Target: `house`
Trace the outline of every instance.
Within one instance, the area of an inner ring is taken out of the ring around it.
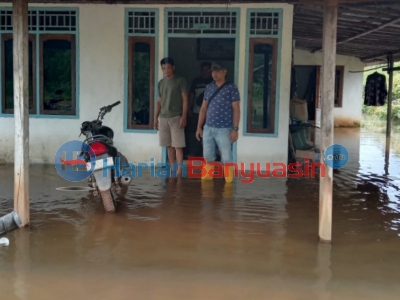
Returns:
[[[393,79],[393,61],[400,59],[400,42],[397,37],[400,18],[399,1],[371,0],[292,0],[271,2],[258,0],[246,1],[230,0],[223,4],[210,1],[203,5],[190,1],[166,1],[161,5],[155,1],[124,1],[98,0],[66,4],[62,7],[54,1],[28,6],[28,0],[13,0],[13,7],[6,3],[0,11],[1,59],[1,110],[0,123],[1,161],[14,162],[14,206],[21,219],[22,226],[29,224],[29,163],[51,163],[59,146],[75,138],[74,132],[82,121],[94,119],[98,108],[123,98],[123,106],[117,107],[107,119],[107,124],[115,130],[118,147],[131,162],[148,161],[166,161],[166,151],[158,147],[157,133],[152,127],[157,81],[162,78],[158,64],[160,58],[169,55],[177,58],[179,69],[188,79],[195,74],[196,64],[203,60],[223,59],[230,67],[230,77],[237,85],[242,95],[242,122],[239,142],[234,144],[234,159],[239,163],[263,162],[286,162],[288,158],[289,122],[289,105],[292,86],[293,63],[305,78],[315,78],[304,74],[316,72],[316,108],[321,104],[321,150],[323,154],[333,142],[334,109],[339,117],[357,120],[357,115],[346,112],[359,106],[360,76],[345,75],[361,65],[360,61],[371,63],[387,58],[390,83]],[[328,165],[326,174],[320,178],[319,239],[324,242],[330,242],[332,237],[332,212],[333,168]],[[317,53],[323,48],[323,63],[318,55],[298,52],[297,48]],[[345,84],[345,78],[354,79],[352,86]],[[390,137],[390,118],[386,137]],[[10,42],[11,34],[15,34],[14,43]],[[388,112],[392,108],[389,95]],[[300,68],[299,65],[307,65],[313,68]],[[296,13],[293,5],[285,2],[296,3]],[[349,56],[340,59],[337,54]],[[347,95],[354,89],[354,96]],[[10,76],[12,64],[14,76]],[[310,104],[309,111],[315,110]]]
[[[53,163],[56,151],[63,143],[79,138],[81,122],[96,119],[100,108],[120,100],[122,105],[116,107],[105,117],[104,124],[112,128],[115,135],[115,143],[121,152],[125,154],[130,162],[166,161],[166,150],[159,147],[158,134],[153,128],[154,112],[157,93],[157,82],[163,77],[159,62],[164,56],[171,56],[176,60],[177,73],[185,77],[189,82],[199,74],[201,61],[223,60],[229,67],[229,79],[237,83],[241,96],[241,117],[239,141],[233,145],[234,157],[238,163],[265,162],[286,162],[288,157],[288,131],[292,57],[298,76],[298,92],[303,94],[306,86],[318,77],[309,76],[310,72],[319,70],[322,65],[322,52],[311,53],[296,46],[301,41],[294,34],[294,5],[286,3],[255,2],[223,4],[190,4],[186,3],[156,4],[108,4],[79,4],[29,3],[29,102],[30,116],[29,125],[30,163]],[[0,162],[13,162],[14,146],[12,41],[12,5],[4,2],[0,8],[1,61],[0,142]],[[349,73],[363,69],[365,63],[355,56],[337,55],[337,86],[334,114],[337,125],[359,124],[361,116],[363,73]],[[310,119],[314,118],[317,105],[311,104],[309,111]],[[251,70],[261,67],[265,69],[254,76]]]
[[[198,75],[200,63],[204,61],[223,60],[229,66],[228,79],[236,83],[242,96],[241,107],[242,112],[239,141],[233,145],[236,162],[287,162],[287,150],[291,67],[292,61],[297,74],[298,87],[297,96],[301,98],[311,97],[309,108],[309,120],[315,120],[319,100],[318,93],[322,53],[305,50],[304,42],[316,26],[310,27],[309,33],[298,34],[298,30],[302,23],[292,4],[282,3],[184,4],[116,4],[38,4],[29,4],[29,57],[30,159],[32,163],[52,163],[56,150],[66,141],[79,139],[80,125],[83,121],[96,118],[100,107],[119,100],[123,103],[106,116],[104,123],[114,129],[116,146],[133,162],[162,161],[166,161],[166,151],[158,146],[158,133],[153,129],[154,103],[157,97],[157,83],[162,77],[159,61],[166,56],[172,56],[176,60],[177,73],[185,77],[189,83]],[[0,122],[1,162],[12,162],[14,145],[13,94],[12,43],[12,7],[8,2],[0,5],[1,64]],[[357,71],[363,70],[365,63],[354,55],[337,55],[337,77],[335,93],[334,118],[336,126],[358,126],[361,119],[363,74]],[[256,78],[250,70],[266,66],[268,73],[258,72]],[[315,14],[313,20],[319,20]]]

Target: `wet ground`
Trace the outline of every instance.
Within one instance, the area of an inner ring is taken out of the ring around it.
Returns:
[[[334,175],[333,222],[333,243],[329,245],[318,243],[318,179],[260,179],[251,184],[226,185],[223,180],[203,183],[196,179],[169,180],[144,178],[134,180],[127,194],[120,198],[120,211],[114,215],[104,215],[102,204],[87,192],[60,192],[57,187],[72,185],[59,177],[54,167],[31,167],[31,228],[9,233],[10,247],[0,248],[0,299],[8,300],[83,299],[239,299],[244,300],[257,299],[400,299],[400,221],[399,176],[400,156],[392,152],[389,167],[385,171],[384,148],[384,136],[357,129],[340,129],[335,131],[335,142],[346,146],[350,154],[350,160],[347,166]],[[0,166],[0,216],[12,211],[13,167]]]

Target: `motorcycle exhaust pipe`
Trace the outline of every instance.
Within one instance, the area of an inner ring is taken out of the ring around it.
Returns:
[[[122,176],[121,179],[121,184],[125,186],[128,186],[130,183],[132,178],[128,176]]]
[[[12,212],[0,218],[0,236],[4,235],[13,231],[21,228],[21,223],[20,219],[18,215],[15,211]]]

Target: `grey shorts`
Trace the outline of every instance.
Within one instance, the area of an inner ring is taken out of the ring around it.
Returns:
[[[175,148],[182,148],[186,147],[185,138],[185,133],[184,128],[180,128],[180,120],[181,116],[177,116],[170,118],[159,118],[159,136],[160,146],[165,147],[171,146]]]

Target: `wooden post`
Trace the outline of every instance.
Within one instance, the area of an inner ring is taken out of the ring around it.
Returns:
[[[337,0],[324,0],[324,13],[323,36],[323,62],[321,112],[321,155],[323,160],[323,155],[328,147],[333,144],[334,124],[333,119],[334,97],[335,74],[336,64],[336,50],[337,28],[337,15],[338,9]],[[326,166],[325,176],[320,178],[320,189],[319,228],[319,235],[320,241],[327,242],[331,242],[332,228],[332,197],[333,175],[333,168]]]
[[[392,101],[393,79],[393,71],[394,65],[393,56],[391,52],[388,56],[388,69],[387,71],[389,75],[389,84],[388,93],[387,114],[387,120],[386,137],[385,158],[385,170],[386,176],[388,173],[389,161],[390,151],[391,131],[391,127],[392,105]]]
[[[13,59],[14,81],[14,112],[15,126],[14,159],[14,208],[21,220],[22,226],[28,225],[30,221],[29,194],[29,114],[28,83],[29,85],[28,68],[28,0],[13,0]]]

